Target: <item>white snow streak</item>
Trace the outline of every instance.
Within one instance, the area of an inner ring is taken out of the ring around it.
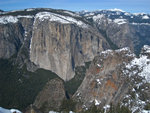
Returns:
[[[51,21],[58,22],[65,24],[75,24],[79,26],[80,27],[87,28],[87,25],[81,21],[80,21],[68,16],[65,16],[53,13],[49,12],[41,12],[35,15],[37,16],[35,18],[40,20],[41,21],[47,20]]]
[[[101,101],[100,103],[99,101],[95,99],[95,104],[96,106],[100,105]]]
[[[114,19],[113,21],[116,23],[120,25],[123,24],[127,23],[127,20],[125,19]]]
[[[0,23],[2,24],[13,23],[17,23],[18,22],[18,18],[14,16],[3,16],[1,17],[0,18]]]
[[[126,66],[127,69],[132,69],[133,67],[137,67],[139,71],[140,70],[141,71],[137,74],[140,76],[145,78],[147,82],[149,82],[150,84],[150,59],[147,58],[147,56],[143,55],[141,56],[139,57],[141,58],[135,58],[127,65]]]
[[[17,23],[19,18],[33,18],[35,16],[26,15],[28,16],[23,16],[17,15],[19,16],[4,16],[0,17],[0,24],[4,24],[13,23]]]
[[[148,19],[150,18],[146,15],[141,18],[143,19]]]

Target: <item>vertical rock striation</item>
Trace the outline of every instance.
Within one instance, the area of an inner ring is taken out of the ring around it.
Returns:
[[[48,20],[50,19],[41,18],[39,16],[35,18],[33,29],[32,39],[30,47],[30,60],[40,67],[41,68],[47,69],[52,71],[59,75],[62,79],[66,80],[70,80],[74,75],[74,70],[75,66],[84,65],[84,62],[92,60],[97,53],[108,47],[107,43],[105,40],[99,33],[95,32],[93,28],[89,27],[81,27],[70,22],[72,20],[69,20],[69,23],[65,23],[53,21]]]

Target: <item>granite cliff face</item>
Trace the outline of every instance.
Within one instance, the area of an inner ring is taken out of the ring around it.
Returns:
[[[72,17],[71,15],[66,16],[65,13],[59,14],[58,12],[54,13],[50,10],[47,10],[47,12],[38,12],[33,15],[24,15],[10,16],[14,14],[13,13],[9,15],[5,15],[1,17],[1,44],[0,46],[1,50],[0,54],[0,58],[9,58],[16,54],[17,54],[17,58],[16,62],[20,64],[20,66],[27,65],[28,70],[34,71],[36,69],[34,65],[39,68],[43,68],[54,72],[60,76],[63,80],[69,80],[74,77],[74,70],[76,66],[82,65],[86,62],[92,60],[97,53],[105,49],[109,48],[109,44],[108,44],[103,36],[95,29],[87,23],[79,19],[75,19],[79,16]],[[26,11],[30,14],[32,12]]]
[[[70,90],[74,100],[77,101],[77,108],[81,108],[81,110],[88,109],[94,104],[98,108],[106,109],[110,107],[110,104],[116,105],[118,102],[122,106],[126,106],[133,112],[143,112],[147,108],[149,109],[150,102],[149,67],[149,56],[150,46],[142,46],[146,44],[150,44],[150,14],[133,14],[118,10],[105,10],[89,12],[80,12],[76,13],[71,11],[41,8],[37,9],[27,9],[19,11],[4,12],[0,12],[0,67],[1,65],[0,72],[1,81],[2,94],[1,99],[6,94],[10,95],[8,89],[16,95],[22,95],[22,92],[17,92],[16,90],[23,88],[28,89],[31,93],[36,87],[36,91],[30,99],[28,95],[28,91],[23,90],[28,98],[27,101],[19,108],[24,108],[29,103],[34,103],[34,105],[29,107],[28,111],[32,110],[38,112],[39,107],[41,109],[44,103],[48,103],[44,110],[48,112],[48,107],[53,107],[50,101],[55,101],[55,108],[59,109],[61,101],[65,94],[65,90]],[[11,107],[18,104],[23,98],[22,96],[19,100],[14,100],[10,97],[7,102],[7,97],[5,97],[4,107],[7,106]],[[57,77],[56,73],[64,82],[57,80],[51,81],[41,90],[43,86],[49,78]],[[8,90],[4,90],[3,85],[6,85],[13,82],[14,86],[20,86],[14,91],[7,85]],[[140,53],[138,58],[131,52]],[[40,89],[41,91],[34,102],[33,102],[34,98],[38,93]],[[40,88],[37,88],[38,80],[41,80],[39,84]],[[64,89],[64,85],[69,84],[70,86]],[[12,100],[15,104],[8,105]],[[117,50],[115,49],[126,47],[126,48]],[[88,61],[92,61],[89,69],[88,69],[90,62]],[[62,97],[58,98],[61,92]],[[140,52],[141,47],[143,47],[142,52]],[[54,93],[58,94],[55,98]],[[52,90],[50,94],[48,90]],[[5,72],[6,69],[9,72]],[[52,87],[56,87],[56,90]],[[112,49],[114,50],[107,50]]]
[[[0,53],[0,58],[9,58],[13,56],[13,55],[17,55],[17,59],[16,61],[21,67],[25,64],[27,65],[27,69],[34,72],[38,68],[42,68],[50,70],[54,72],[58,75],[65,80],[69,80],[74,77],[74,70],[76,66],[84,65],[84,62],[90,61],[101,51],[109,48],[113,48],[113,49],[125,47],[130,47],[132,51],[139,53],[140,49],[144,44],[148,44],[150,42],[149,39],[149,15],[143,14],[140,15],[132,14],[118,10],[103,10],[101,11],[76,13],[69,11],[62,10],[44,9],[26,9],[21,11],[7,12],[1,12],[0,16],[0,32],[1,36]]]
[[[68,20],[62,19],[61,15],[55,15],[51,13],[39,13],[41,14],[37,14],[34,22],[33,33],[30,48],[30,60],[40,67],[46,69],[51,70],[57,74],[62,78],[65,80],[70,80],[74,75],[74,68],[77,66],[84,65],[84,61],[85,62],[92,60],[97,53],[108,47],[106,42],[105,40],[99,33],[95,32],[93,28],[80,21],[78,21],[74,24],[70,22],[74,20],[72,19],[74,18],[68,17]],[[57,19],[61,22],[57,22],[52,20],[53,18]]]
[[[0,57],[3,58],[8,58],[18,51],[20,47],[23,42],[24,39],[22,31],[23,31],[23,29],[21,25],[17,24],[11,24],[7,25],[3,24],[2,26],[1,24],[0,31],[0,36],[1,34],[0,41],[1,39],[0,44],[1,48]]]
[[[81,85],[77,91],[75,95],[79,100],[83,101],[83,107],[87,107],[89,108],[94,102],[94,104],[102,107],[106,105],[110,105],[110,103],[117,104],[126,93],[127,93],[129,85],[128,84],[128,76],[125,76],[121,74],[121,68],[123,68],[124,63],[128,63],[133,57],[133,56],[127,48],[124,49],[116,51],[108,50],[101,53],[100,54],[99,56],[95,57],[95,58],[89,68],[83,81]]]
[[[20,49],[26,42],[30,40],[31,34],[29,37],[30,32],[32,32],[33,18],[32,16],[20,16],[16,17],[12,16],[1,16],[0,19],[0,33],[1,37],[0,38],[1,42],[0,46],[1,50],[0,53],[0,58],[9,58],[13,55],[20,51]],[[27,44],[26,46],[28,46]]]
[[[35,67],[29,60],[29,50],[30,42],[32,34],[33,20],[34,20],[33,16],[14,16],[9,15],[5,16],[1,16],[0,19],[0,39],[0,58],[3,59],[9,59],[13,57],[15,58],[14,64],[18,64],[20,68],[24,66],[25,65],[27,65],[28,70],[33,71],[35,71],[36,68]]]
[[[140,50],[145,44],[149,44],[150,42],[149,38],[150,36],[150,15],[148,14],[140,13],[136,13],[134,14],[117,9],[112,9],[110,10],[101,10],[90,12],[80,12],[79,14],[85,17],[86,18],[94,24],[94,26],[98,28],[99,30],[111,45],[113,45],[112,47],[114,48],[131,47],[129,48],[137,54],[141,53],[140,52]]]
[[[90,108],[93,104],[98,107],[103,108],[108,110],[109,109],[111,104],[117,107],[119,102],[122,106],[127,106],[133,113],[137,112],[142,113],[140,112],[144,112],[145,106],[149,105],[150,99],[149,94],[150,96],[149,84],[150,86],[149,79],[150,81],[149,76],[150,71],[146,69],[148,69],[150,65],[149,64],[150,59],[148,58],[149,54],[149,51],[150,47],[148,46],[143,46],[145,47],[141,50],[143,51],[138,59],[137,57],[136,59],[135,54],[134,54],[127,48],[120,49],[115,51],[109,50],[102,52],[101,52],[99,56],[95,57],[86,73],[86,75],[80,87],[79,87],[77,91],[74,95],[75,100],[79,100],[78,101],[80,104],[77,106],[81,106],[77,109],[86,109]]]

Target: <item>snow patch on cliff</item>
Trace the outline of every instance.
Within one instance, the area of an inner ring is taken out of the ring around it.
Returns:
[[[106,57],[107,59],[108,55],[113,55],[113,50],[109,50],[109,49],[105,51],[102,51],[100,54],[101,56],[102,54],[105,59]]]
[[[74,24],[78,25],[78,26],[83,28],[87,28],[87,25],[81,21],[79,20],[77,20],[71,17],[67,16],[65,16],[53,13],[49,12],[41,12],[37,14],[36,13],[35,19],[39,19],[41,21],[47,20],[55,22],[59,22],[63,24]]]
[[[138,58],[134,58],[130,63],[126,65],[126,68],[129,69],[137,68],[139,71],[138,75],[146,79],[147,82],[150,83],[150,59],[148,59],[148,57],[146,55],[142,55]]]
[[[108,111],[110,107],[110,105],[106,105],[102,108],[104,109],[104,113],[107,113],[107,109]]]
[[[146,15],[145,15],[141,18],[144,19],[148,19],[150,18]]]
[[[142,112],[140,113],[150,113],[150,110],[142,110]]]
[[[123,24],[127,23],[127,20],[125,19],[115,19],[112,21],[120,25]]]
[[[5,24],[12,23],[16,23],[20,20],[17,19],[22,18],[34,18],[34,16],[26,15],[27,16],[23,16],[17,15],[19,16],[4,16],[0,17],[0,24]]]
[[[136,57],[135,56],[135,54],[131,52],[131,51],[129,47],[125,47],[117,50],[114,51],[117,52],[126,52],[126,56]]]
[[[99,101],[95,99],[94,101],[96,106],[100,105],[101,101]]]
[[[122,12],[126,12],[120,9],[115,8],[113,9],[108,9],[108,11],[112,11],[117,12],[115,11]]]
[[[100,79],[96,79],[98,85],[99,84],[100,86],[101,82]]]
[[[0,23],[2,24],[13,23],[17,23],[18,22],[18,18],[14,16],[3,16],[1,17],[0,18]]]
[[[135,22],[129,24],[136,25],[148,25],[149,27],[150,24],[148,23],[133,23]]]
[[[144,52],[145,53],[150,53],[150,46],[146,45],[145,44],[143,48]]]
[[[130,51],[129,47],[126,47],[116,50],[116,52],[126,51]]]
[[[99,19],[100,20],[104,17],[106,16],[103,14],[99,14],[95,16],[93,16],[93,20],[96,21]]]
[[[23,15],[18,15],[17,18],[34,18],[34,16],[29,15],[21,16]]]
[[[99,54],[101,55],[105,55],[103,56],[105,57],[109,55],[113,55],[115,51],[116,53],[125,52],[126,53],[126,57],[127,56],[135,57],[135,54],[131,52],[130,48],[129,47],[125,47],[117,50],[109,50],[109,49],[105,51],[103,51]]]

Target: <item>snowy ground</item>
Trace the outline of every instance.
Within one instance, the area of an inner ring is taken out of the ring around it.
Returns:
[[[10,110],[2,108],[1,106],[0,109],[0,113],[22,113],[22,112],[16,109],[10,109]]]

